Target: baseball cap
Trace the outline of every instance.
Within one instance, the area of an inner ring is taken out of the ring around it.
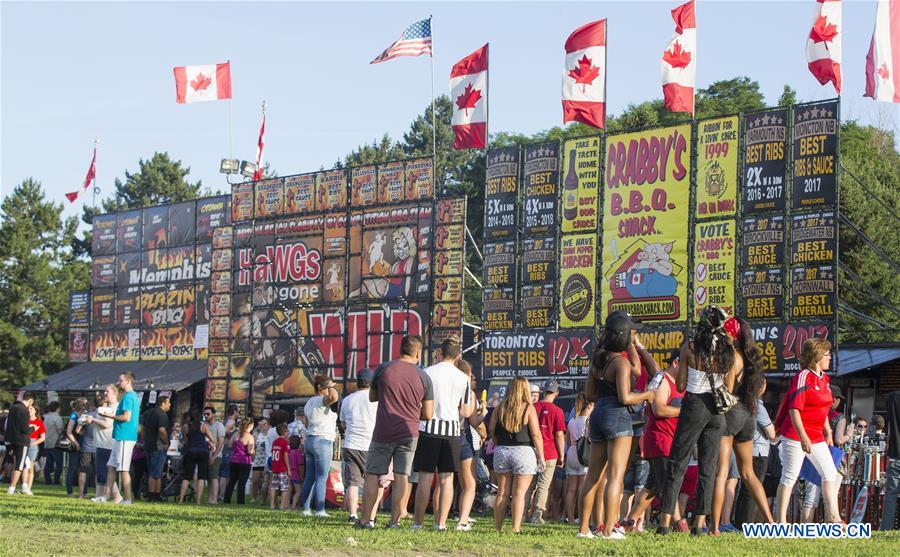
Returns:
[[[844,396],[840,387],[835,385],[830,385],[830,388],[833,398],[838,399],[842,399],[845,397]]]
[[[638,330],[643,328],[643,323],[635,322],[627,312],[623,311],[614,311],[608,315],[604,326],[606,330],[613,332],[622,332],[629,333],[633,330]]]
[[[530,392],[533,393],[538,393],[540,392],[540,388],[538,384],[531,381],[530,386]]]
[[[552,380],[544,384],[544,393],[558,393],[560,390],[560,386],[558,382],[554,380]]]
[[[357,376],[357,380],[363,382],[367,384],[371,384],[373,380],[374,376],[374,372],[368,368],[364,368],[358,372]]]

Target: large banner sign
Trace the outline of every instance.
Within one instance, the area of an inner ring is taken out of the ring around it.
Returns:
[[[685,319],[688,270],[688,253],[691,125],[673,127],[607,137],[604,194],[603,249],[601,286],[602,319],[612,311],[623,310],[642,320],[672,321]]]
[[[834,317],[836,313],[836,272],[834,266],[830,265],[810,267],[792,267],[791,272],[791,303],[790,318],[795,319],[825,319]]]
[[[752,323],[753,335],[763,353],[763,368],[769,374],[791,376],[801,370],[799,358],[803,342],[810,338],[824,338],[835,342],[833,322],[816,321],[808,322],[803,322],[792,319],[786,322]]]
[[[482,347],[483,359],[484,378],[509,378],[519,376],[531,378],[566,378],[571,377],[584,378],[589,371],[594,347],[594,335],[592,330],[570,330],[559,332],[548,332],[528,331],[520,334],[512,333],[492,333],[485,336]]]
[[[562,233],[597,231],[599,219],[598,195],[601,178],[600,166],[601,152],[601,136],[595,136],[566,141],[563,147],[562,158],[562,168],[564,172],[562,180]]]
[[[523,175],[524,193],[524,231],[526,236],[534,237],[547,236],[555,236],[558,230],[557,209],[559,177],[558,162],[558,141],[542,144],[525,146],[524,151],[524,171]]]
[[[668,367],[671,354],[679,351],[682,344],[687,337],[686,332],[686,328],[683,326],[656,326],[639,330],[637,332],[638,337],[645,348],[653,357],[660,369],[664,369]]]
[[[557,268],[556,264],[557,254],[557,240],[554,236],[536,239],[524,239],[522,243],[522,257],[523,275],[521,280],[520,301],[522,309],[521,322],[526,328],[545,328],[550,327],[554,317],[553,312],[556,287]]]
[[[779,266],[767,269],[743,271],[741,285],[741,297],[743,301],[743,315],[748,319],[781,319],[783,314],[785,293],[784,288],[784,271]]]
[[[836,181],[837,169],[839,114],[839,102],[835,101],[798,106],[794,110],[793,142],[792,209],[803,209],[837,205]]]
[[[516,235],[516,218],[518,211],[517,197],[518,193],[518,182],[519,148],[491,149],[487,155],[484,234],[487,241],[506,239],[514,239]]]
[[[739,119],[736,115],[728,117],[702,120],[697,123],[697,139],[696,214],[697,218],[725,217],[736,215],[737,209],[739,143]]]
[[[561,243],[560,313],[560,324],[561,328],[590,327],[595,326],[595,304],[596,294],[595,290],[597,262],[596,234],[575,235],[563,236]]]
[[[791,222],[791,240],[790,263],[794,265],[827,264],[834,261],[837,247],[837,224],[834,211],[794,215]]]
[[[735,220],[709,221],[695,223],[694,238],[694,298],[693,303],[695,320],[704,308],[713,304],[718,306],[730,314],[734,314],[735,304],[735,262],[737,242]]]
[[[784,265],[785,259],[785,220],[783,215],[777,214],[773,215],[747,217],[743,219],[743,232],[741,258],[741,267],[780,267]]]
[[[768,111],[745,115],[744,130],[745,143],[743,200],[745,213],[768,211],[783,211],[786,206],[786,198],[787,194],[784,183],[788,157],[787,144],[787,132],[789,121],[787,108]]]

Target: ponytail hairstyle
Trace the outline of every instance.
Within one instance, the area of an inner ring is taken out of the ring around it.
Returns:
[[[710,305],[703,309],[694,332],[692,349],[698,361],[703,362],[706,372],[718,374],[725,374],[734,366],[734,350],[731,338],[725,330],[724,325],[728,317],[727,313],[716,305]]]
[[[750,324],[745,319],[738,319],[740,330],[736,340],[736,346],[744,359],[744,366],[741,383],[738,388],[736,393],[741,401],[755,414],[757,407],[757,401],[765,382],[762,363],[763,353],[753,337]]]

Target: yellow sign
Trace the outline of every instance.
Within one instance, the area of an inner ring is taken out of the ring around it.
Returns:
[[[566,141],[562,152],[564,173],[561,186],[562,228],[563,233],[574,232],[596,231],[598,222],[598,197],[601,174],[600,169],[600,136],[593,136]]]
[[[717,305],[730,315],[734,314],[735,304],[735,257],[737,244],[736,235],[736,222],[733,220],[699,222],[695,224],[694,269],[693,305],[695,318],[699,317],[701,311],[709,305]]]
[[[699,121],[697,125],[698,136],[697,141],[697,196],[696,209],[698,218],[723,217],[736,215],[738,167],[738,139],[739,117],[733,116]]]
[[[601,292],[603,320],[611,311],[623,310],[643,320],[676,321],[685,320],[688,271],[688,253],[691,125],[671,127],[609,136],[607,140],[603,204],[602,264]]]
[[[561,240],[560,259],[561,278],[560,283],[560,326],[564,328],[581,327],[591,327],[595,326],[596,294],[595,287],[596,281],[597,239],[595,234],[582,234],[578,235],[563,236]]]

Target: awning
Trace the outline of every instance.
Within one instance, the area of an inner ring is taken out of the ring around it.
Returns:
[[[199,360],[175,360],[132,362],[92,362],[77,364],[45,379],[25,386],[23,390],[34,391],[86,391],[95,390],[100,386],[116,382],[120,374],[130,370],[136,377],[134,388],[139,391],[152,390],[163,390],[180,391],[205,378],[207,373],[207,359]]]
[[[900,344],[888,344],[886,345],[841,345],[839,349],[837,375],[842,376],[859,372],[896,360],[900,358]]]

